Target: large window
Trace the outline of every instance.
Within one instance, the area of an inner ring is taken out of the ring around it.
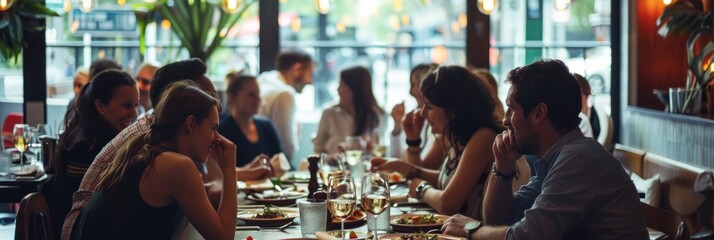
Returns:
[[[491,37],[493,41],[491,61],[491,69],[502,84],[499,89],[500,97],[504,100],[508,87],[502,83],[510,70],[516,67],[525,65],[540,57],[562,59],[572,72],[581,74],[588,80],[591,86],[593,95],[590,100],[597,106],[603,108],[606,112],[610,112],[610,82],[611,56],[609,32],[610,28],[610,0],[586,0],[578,1],[556,0],[530,0],[526,1],[514,0],[501,1],[497,10],[491,14]]]

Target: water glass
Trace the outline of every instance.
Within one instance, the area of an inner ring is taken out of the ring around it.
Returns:
[[[300,224],[302,236],[307,238],[310,237],[314,238],[317,231],[326,231],[327,215],[327,207],[326,202],[316,202],[309,200],[298,201]]]
[[[10,154],[6,152],[2,151],[0,153],[0,177],[4,177],[8,175],[11,171],[11,160],[12,162],[11,154]]]
[[[375,217],[373,216],[368,217],[367,220],[368,231],[370,232],[374,232],[376,237],[378,231],[389,232],[390,230],[390,212],[391,206],[388,206],[383,212]]]

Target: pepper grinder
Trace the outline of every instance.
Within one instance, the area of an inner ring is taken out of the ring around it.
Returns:
[[[319,166],[318,166],[320,159],[320,155],[316,154],[310,154],[307,159],[309,163],[309,167],[310,177],[308,184],[308,194],[307,198],[309,199],[313,199],[314,197],[314,193],[318,190],[317,173]]]

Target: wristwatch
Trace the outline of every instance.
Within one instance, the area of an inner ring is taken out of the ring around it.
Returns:
[[[416,198],[420,200],[422,199],[424,194],[427,189],[432,188],[432,187],[427,181],[423,181],[415,188],[415,192]]]
[[[473,222],[466,223],[464,227],[464,230],[466,234],[466,238],[469,239],[471,239],[471,235],[479,228],[483,225],[482,224],[480,221],[471,221]]]

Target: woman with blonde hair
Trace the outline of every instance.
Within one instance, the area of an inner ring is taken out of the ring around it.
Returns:
[[[72,236],[75,239],[172,239],[178,231],[180,216],[184,215],[205,239],[233,239],[235,232],[235,216],[237,204],[235,160],[236,146],[231,142],[216,132],[218,125],[218,101],[195,86],[182,81],[169,86],[162,96],[154,113],[150,131],[132,138],[122,146],[106,171],[101,174],[98,184],[98,190],[84,209]],[[223,192],[217,211],[212,207],[206,194],[200,174],[195,166],[194,161],[205,162],[208,157],[214,157],[220,166],[223,177]]]

